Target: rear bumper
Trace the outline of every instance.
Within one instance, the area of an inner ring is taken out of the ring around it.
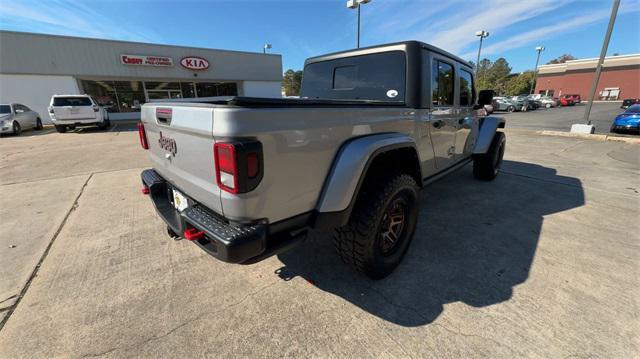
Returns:
[[[171,192],[174,187],[153,170],[149,169],[142,172],[141,177],[143,185],[149,189],[149,193],[157,213],[176,234],[181,235],[187,230],[193,228],[204,233],[203,237],[193,240],[204,251],[222,261],[233,263],[253,263],[288,249],[306,238],[306,221],[298,218],[288,224],[279,223],[270,226],[266,221],[249,224],[239,224],[231,223],[223,217],[189,197],[189,207],[181,212],[177,211],[172,202]]]
[[[97,125],[102,123],[102,121],[98,119],[94,118],[85,118],[83,119],[52,119],[52,123],[55,125]]]
[[[636,132],[640,132],[640,125],[638,124],[616,124],[614,123],[611,127],[612,132],[613,131],[625,131]]]

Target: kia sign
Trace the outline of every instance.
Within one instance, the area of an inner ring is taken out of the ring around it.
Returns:
[[[209,63],[206,59],[194,56],[188,56],[190,57],[186,57],[182,58],[180,62],[183,67],[188,69],[195,70],[205,70],[209,68]]]
[[[170,67],[174,66],[172,57],[161,56],[141,55],[137,55],[121,54],[120,57],[121,62],[123,65],[136,66],[151,66]]]

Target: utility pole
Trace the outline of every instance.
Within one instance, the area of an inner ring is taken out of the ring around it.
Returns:
[[[531,84],[529,93],[533,95],[534,85],[537,79],[538,69],[538,65],[541,52],[545,50],[546,49],[542,46],[539,46],[534,49],[537,51],[537,56],[536,63],[534,69],[534,76],[532,81]]]
[[[482,30],[475,32],[476,36],[480,37],[480,42],[478,50],[477,60],[475,68],[476,74],[477,76],[479,69],[480,61],[480,57],[483,39],[489,36],[489,32]]]
[[[348,0],[346,4],[347,8],[352,9],[357,9],[357,48],[361,47],[360,46],[360,20],[361,8],[360,10],[361,5],[365,4],[370,2],[372,0]]]
[[[618,9],[620,4],[620,0],[614,0],[611,12],[611,14],[607,30],[602,47],[594,78],[591,89],[588,103],[585,112],[584,116],[584,120],[587,125],[591,126],[590,114],[592,107],[593,102],[597,88],[604,60],[608,47],[609,42],[616,18]]]

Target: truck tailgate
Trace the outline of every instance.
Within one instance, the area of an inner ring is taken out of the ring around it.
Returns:
[[[171,184],[188,197],[194,198],[209,208],[223,215],[220,197],[220,190],[216,183],[213,152],[214,139],[212,134],[213,122],[213,107],[203,107],[155,104],[145,104],[142,108],[141,119],[145,127],[149,148],[150,156],[155,170]]]

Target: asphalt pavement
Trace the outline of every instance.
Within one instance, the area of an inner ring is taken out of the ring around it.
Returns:
[[[584,102],[574,106],[552,108],[548,109],[540,109],[532,111],[507,113],[508,112],[496,112],[493,114],[503,117],[507,119],[507,126],[510,128],[534,130],[546,130],[569,131],[572,124],[580,123],[584,123],[584,116],[586,108],[586,103]],[[612,123],[616,115],[624,111],[620,106],[620,102],[614,103],[594,103],[592,107],[590,118],[595,128],[595,132],[599,134],[608,134]]]
[[[640,144],[544,136],[524,131],[507,131],[507,149],[503,171],[494,182],[475,182],[468,166],[426,188],[421,194],[421,210],[415,238],[405,259],[390,277],[375,282],[353,272],[336,257],[328,233],[313,232],[308,241],[292,250],[253,265],[232,265],[216,261],[190,242],[169,239],[148,198],[140,194],[139,172],[150,165],[132,127],[122,126],[108,133],[94,130],[62,134],[25,132],[23,136],[0,138],[0,219],[0,321],[0,357],[112,357],[433,357],[638,358],[640,352]]]

